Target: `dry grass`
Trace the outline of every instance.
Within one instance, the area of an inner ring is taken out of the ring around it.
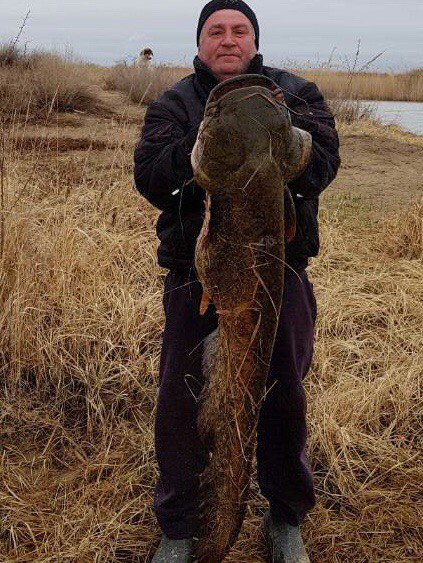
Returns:
[[[393,215],[385,219],[383,226],[383,230],[381,240],[381,247],[392,256],[395,258],[403,258],[411,260],[416,259],[423,260],[423,199],[408,210]]]
[[[325,70],[321,69],[313,70],[300,70],[294,72],[316,83],[327,98],[332,99],[342,98],[372,100],[413,101],[419,102],[423,101],[423,69],[418,69],[405,73],[381,73],[359,72],[351,73],[344,71]]]
[[[363,119],[374,118],[374,110],[358,100],[390,100],[423,101],[423,73],[420,68],[408,73],[396,74],[389,74],[357,72],[345,72],[329,70],[312,70],[292,69],[295,73],[309,80],[316,82],[330,104],[332,110],[339,121],[350,123]],[[106,89],[119,91],[127,94],[131,102],[146,104],[155,99],[173,84],[190,73],[193,69],[162,66],[147,68],[138,68],[134,65],[120,63],[104,72],[104,81]]]
[[[83,65],[75,63],[69,57],[65,57],[52,53],[39,53],[23,54],[15,48],[12,54],[8,46],[1,46],[0,51],[0,118],[12,122],[16,120],[17,116],[24,116],[26,120],[30,118],[44,118],[54,112],[70,111],[97,112],[104,111],[104,104],[100,101],[99,89]]]
[[[159,96],[172,85],[190,73],[189,69],[171,67],[169,66],[152,66],[148,68],[140,68],[134,65],[129,65],[125,63],[120,63],[111,68],[105,80],[106,88],[110,90],[115,90],[126,93],[132,102],[146,104],[155,99]]]
[[[423,361],[423,309],[421,298],[423,291],[423,263],[419,260],[398,260],[381,244],[386,228],[382,222],[374,224],[366,219],[366,210],[355,200],[342,200],[337,209],[330,206],[323,210],[324,250],[312,269],[320,310],[314,366],[308,383],[311,429],[310,449],[320,501],[308,527],[316,561],[391,561],[419,561],[421,556],[421,539],[418,530],[423,508],[419,491],[422,475],[421,456],[421,380]],[[416,213],[413,206],[403,216],[413,222]],[[422,250],[422,239],[417,237],[413,243]],[[417,212],[422,222],[422,207]]]
[[[18,145],[8,142],[3,210],[5,236],[0,270],[1,304],[0,330],[1,428],[1,511],[0,553],[17,562],[38,560],[104,561],[119,545],[120,555],[116,560],[128,561],[125,548],[147,552],[149,536],[142,538],[142,530],[153,530],[153,520],[149,508],[154,468],[152,453],[151,422],[155,384],[152,374],[157,364],[157,346],[160,333],[160,279],[154,261],[153,213],[147,209],[142,221],[135,212],[138,197],[130,191],[128,154],[120,148],[100,153],[91,150],[60,161],[42,151],[35,151],[22,160]]]
[[[153,435],[160,339],[163,326],[161,271],[156,264],[155,211],[132,190],[132,150],[138,126],[128,136],[128,124],[112,124],[108,133],[114,144],[70,146],[75,151],[47,151],[50,142],[13,140],[9,128],[0,137],[1,201],[0,304],[0,554],[7,563],[149,561],[160,535],[151,507],[156,470]],[[303,528],[313,563],[421,561],[421,542],[417,530],[421,522],[419,453],[421,396],[420,379],[423,364],[422,206],[412,205],[405,213],[373,222],[360,199],[331,196],[330,191],[322,200],[322,253],[311,269],[320,308],[314,365],[306,384],[309,401],[310,451],[316,478],[318,504]],[[265,504],[254,485],[245,527],[227,562],[259,562],[265,560],[259,525]]]
[[[349,121],[366,112],[355,100],[390,100],[423,101],[423,70],[419,69],[405,73],[386,73],[352,72],[317,69],[318,70],[291,69],[293,72],[316,83],[322,91],[327,99],[332,100],[332,103],[339,115],[345,115]],[[134,103],[147,103],[160,95],[171,85],[194,71],[188,68],[177,68],[163,65],[145,69],[123,63],[119,63],[105,73],[105,83],[107,89],[120,91],[126,93]]]
[[[423,136],[410,133],[395,125],[381,125],[377,120],[363,116],[359,119],[355,121],[349,122],[337,119],[337,130],[342,134],[347,135],[350,137],[359,137],[364,135],[370,137],[380,139],[395,139],[402,143],[406,143],[408,145],[414,145],[418,147],[423,147]]]
[[[71,55],[63,56],[58,54],[38,51],[26,52],[14,43],[5,43],[0,46],[0,120],[12,122],[19,118],[24,120],[45,119],[59,112],[72,111],[94,113],[103,113],[111,110],[107,103],[107,95],[104,90],[123,92],[134,104],[147,104],[158,97],[173,84],[191,72],[190,68],[178,68],[165,65],[141,68],[121,62],[110,69],[75,61]],[[353,73],[320,69],[314,70],[293,70],[297,73],[316,82],[327,98],[339,122],[350,123],[373,117],[373,111],[367,106],[360,103],[358,99],[372,99],[423,100],[423,75],[421,69],[401,74]]]

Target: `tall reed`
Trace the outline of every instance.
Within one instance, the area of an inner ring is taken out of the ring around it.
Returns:
[[[316,82],[326,96],[331,99],[336,98],[344,98],[370,100],[410,101],[423,102],[423,68],[404,73],[377,73],[373,72],[349,73],[345,71],[321,70],[300,70],[296,72],[307,79]]]

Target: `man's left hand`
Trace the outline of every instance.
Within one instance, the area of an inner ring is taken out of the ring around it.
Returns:
[[[286,104],[285,103],[285,101],[283,93],[281,89],[279,88],[278,88],[273,91],[273,95],[276,102],[282,105]]]

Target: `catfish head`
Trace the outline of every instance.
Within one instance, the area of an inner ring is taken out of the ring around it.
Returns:
[[[288,181],[307,160],[311,147],[311,137],[308,133],[292,127],[289,112],[286,107],[278,103],[272,94],[279,88],[271,79],[262,75],[241,75],[218,84],[212,91],[208,99],[203,120],[200,126],[196,142],[191,155],[195,181],[211,194],[221,189],[228,190],[228,179],[240,169],[246,161],[259,163],[266,159],[274,159],[279,165],[285,180]]]

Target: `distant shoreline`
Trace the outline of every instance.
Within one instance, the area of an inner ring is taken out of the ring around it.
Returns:
[[[339,70],[323,69],[284,68],[287,70],[316,83],[328,99],[360,99],[372,101],[398,101],[423,102],[423,68],[418,68],[403,72],[351,72]],[[163,70],[163,72],[173,72],[181,78],[193,72],[193,67],[179,67],[168,65],[158,65],[151,68]],[[108,71],[114,67],[101,67]]]

